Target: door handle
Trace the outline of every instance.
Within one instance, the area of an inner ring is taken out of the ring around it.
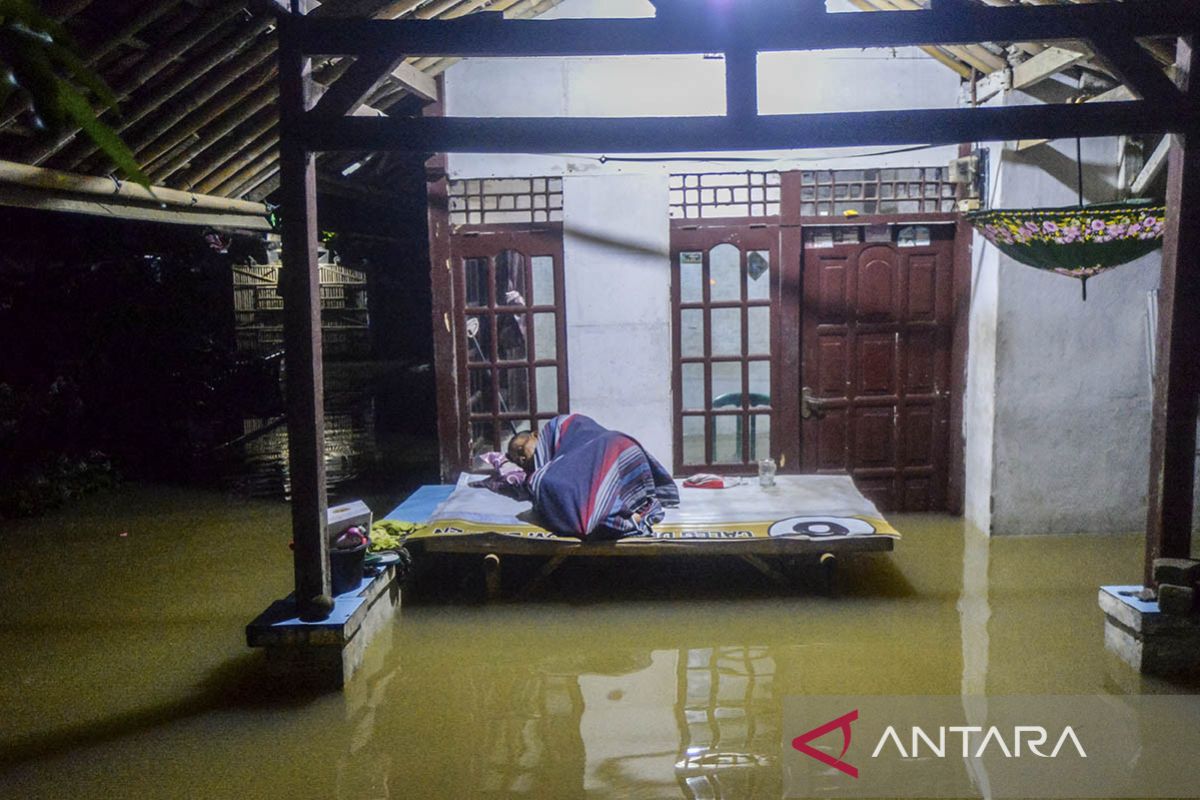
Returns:
[[[824,409],[826,402],[813,396],[812,391],[809,386],[802,387],[800,415],[802,419],[806,420],[810,419],[821,420],[827,413]]]

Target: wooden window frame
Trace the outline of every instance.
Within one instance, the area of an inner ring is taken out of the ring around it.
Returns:
[[[779,226],[759,223],[745,224],[745,220],[730,219],[707,225],[696,225],[690,220],[677,220],[673,227],[671,241],[672,366],[674,471],[679,474],[701,471],[749,474],[757,470],[756,461],[769,456],[778,457],[778,443],[787,439],[788,433],[778,436],[776,419],[782,419],[780,404],[785,394],[781,382],[787,379],[775,349],[781,340],[781,268]],[[717,462],[714,458],[714,443],[710,423],[723,416],[740,418],[743,432],[752,430],[751,419],[759,414],[771,418],[768,453],[755,453],[751,460],[752,435],[742,434],[742,462]],[[711,294],[709,254],[712,248],[725,243],[736,245],[740,254],[740,299],[712,301]],[[741,310],[741,354],[715,357],[712,352],[712,310],[732,308]],[[711,393],[713,366],[717,363],[741,363],[743,401],[739,407],[713,409]],[[685,303],[681,300],[680,253],[703,252],[702,301]],[[747,297],[747,257],[752,251],[767,251],[770,255],[770,285],[767,299],[752,300]],[[682,311],[693,309],[703,310],[705,327],[703,356],[682,356]],[[748,308],[765,307],[770,309],[768,354],[748,354]],[[704,364],[704,410],[684,408],[682,379],[683,364]],[[685,460],[683,441],[684,418],[699,417],[705,421],[704,463],[691,463]],[[767,362],[770,366],[770,404],[766,406],[749,406],[749,369],[752,362]]]
[[[545,421],[570,408],[566,327],[565,276],[561,223],[542,223],[537,225],[499,224],[459,226],[449,236],[449,269],[453,283],[453,301],[447,304],[448,321],[454,332],[457,421],[452,428],[447,420],[439,420],[441,430],[456,430],[458,437],[458,470],[467,469],[474,458],[472,429],[475,423],[490,422],[493,426],[493,446],[499,451],[504,438],[501,430],[505,424],[531,423],[536,429]],[[470,407],[471,371],[485,368],[471,361],[465,332],[468,316],[494,317],[516,313],[525,317],[526,350],[524,359],[498,360],[497,344],[493,336],[488,360],[482,363],[491,371],[493,386],[491,411],[485,413],[473,412]],[[509,249],[524,255],[525,284],[528,290],[533,286],[533,259],[547,255],[553,259],[554,279],[554,301],[551,305],[534,296],[535,304],[516,306],[498,303],[495,284],[496,257]],[[528,411],[501,411],[498,378],[500,369],[527,369]],[[486,259],[488,263],[488,304],[468,308],[465,264],[469,259]],[[536,358],[535,313],[555,313],[555,358]],[[540,410],[537,398],[537,367],[557,367],[557,407],[552,411]],[[439,417],[447,413],[440,409]]]
[[[717,217],[705,219],[671,219],[671,297],[672,309],[673,467],[676,475],[700,471],[734,474],[750,474],[754,464],[692,464],[684,463],[682,429],[682,376],[680,354],[679,252],[708,249],[723,241],[736,241],[730,237],[763,236],[771,239],[777,273],[772,280],[771,359],[771,453],[781,472],[795,473],[801,470],[802,427],[800,416],[801,372],[802,258],[805,230],[812,227],[861,226],[910,224],[917,225],[955,224],[954,287],[957,308],[965,308],[970,295],[970,229],[957,212],[927,212],[890,215],[863,214],[849,218],[841,216],[816,216],[801,213],[802,170],[781,171],[780,215],[763,217]],[[965,390],[966,313],[955,315],[952,353],[950,475],[948,510],[960,513],[962,505],[963,440],[952,432],[961,429],[963,394]],[[706,389],[710,378],[706,367]],[[745,249],[764,249],[739,245]]]

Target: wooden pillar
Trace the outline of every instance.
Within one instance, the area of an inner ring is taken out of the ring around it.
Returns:
[[[736,119],[752,119],[758,114],[757,77],[757,52],[749,48],[728,50],[725,55],[726,116]]]
[[[1169,158],[1167,197],[1167,224],[1164,241],[1158,315],[1145,564],[1145,585],[1152,586],[1152,563],[1155,558],[1190,556],[1198,405],[1200,394],[1200,363],[1197,358],[1197,344],[1200,340],[1200,132],[1194,118],[1199,92],[1188,76],[1198,67],[1190,39],[1180,41],[1177,62],[1177,80],[1186,97],[1186,111],[1191,119],[1188,132],[1173,137]]]
[[[432,323],[440,465],[440,475],[443,482],[455,482],[460,471],[470,466],[469,431],[464,431],[458,379],[457,341],[458,329],[455,308],[455,278],[452,270],[451,231],[446,154],[435,154],[426,161],[427,213],[432,295]],[[443,116],[443,106],[440,100],[423,107],[422,116]],[[443,77],[438,76],[437,97],[445,97]]]
[[[299,139],[302,115],[312,103],[311,61],[296,48],[287,15],[280,15],[280,47],[279,58],[281,133],[280,158],[280,213],[282,224],[282,255],[281,288],[284,294],[284,330],[287,413],[296,599],[302,619],[325,619],[331,611],[329,565],[325,526],[327,504],[324,463],[323,382],[316,206],[315,157]]]

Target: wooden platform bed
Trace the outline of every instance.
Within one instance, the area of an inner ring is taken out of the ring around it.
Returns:
[[[384,518],[420,524],[407,540],[426,552],[473,554],[482,556],[489,596],[499,594],[501,557],[507,555],[548,557],[547,562],[520,594],[529,594],[570,557],[738,557],[774,581],[790,586],[791,581],[765,558],[783,557],[812,563],[830,580],[839,554],[892,550],[899,535],[846,476],[803,476],[778,476],[776,486],[764,489],[753,482],[721,490],[680,488],[680,508],[670,509],[651,537],[629,537],[615,541],[589,541],[556,535],[535,525],[529,502],[522,503],[467,484],[473,476],[464,476],[456,486],[424,486]]]

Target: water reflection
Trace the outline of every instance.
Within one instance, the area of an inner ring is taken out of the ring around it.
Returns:
[[[404,695],[427,691],[402,678],[403,668],[369,670],[348,692],[348,706],[359,719],[353,741],[370,743],[360,752],[356,745],[344,760],[341,796],[414,797],[412,778],[436,797],[598,797],[767,798],[780,796],[781,703],[774,686],[776,663],[767,646],[734,645],[650,650],[620,648],[592,657],[511,649],[499,650],[491,666],[463,664],[452,674],[441,675],[436,713],[402,719],[393,705]],[[419,756],[397,760],[391,723],[409,729],[399,738],[426,743]],[[389,654],[373,653],[380,665],[396,662],[395,646],[383,645]],[[458,764],[448,767],[446,745],[451,745]],[[403,790],[395,779],[407,775]],[[428,770],[430,757],[439,766]]]
[[[929,515],[896,515],[905,538],[895,553],[848,562],[838,598],[780,591],[731,562],[567,563],[534,600],[488,607],[423,600],[406,590],[403,613],[367,651],[367,664],[344,694],[273,703],[243,640],[242,626],[292,584],[287,505],[185,490],[129,487],[119,494],[90,497],[64,512],[12,525],[3,538],[13,567],[0,583],[5,622],[0,628],[0,704],[7,714],[0,735],[0,797],[217,797],[459,800],[469,798],[777,798],[781,794],[784,698],[827,695],[1085,694],[1195,691],[1160,681],[1112,685],[1095,596],[1098,584],[1136,580],[1143,546],[1138,536],[989,538],[963,531],[961,521]]]
[[[681,734],[680,760],[675,764],[675,774],[685,798],[706,798],[766,797],[779,796],[778,753],[781,741],[780,722],[781,699],[774,694],[775,661],[766,647],[727,646],[714,648],[694,648],[679,653],[683,663],[679,671],[677,711]]]

